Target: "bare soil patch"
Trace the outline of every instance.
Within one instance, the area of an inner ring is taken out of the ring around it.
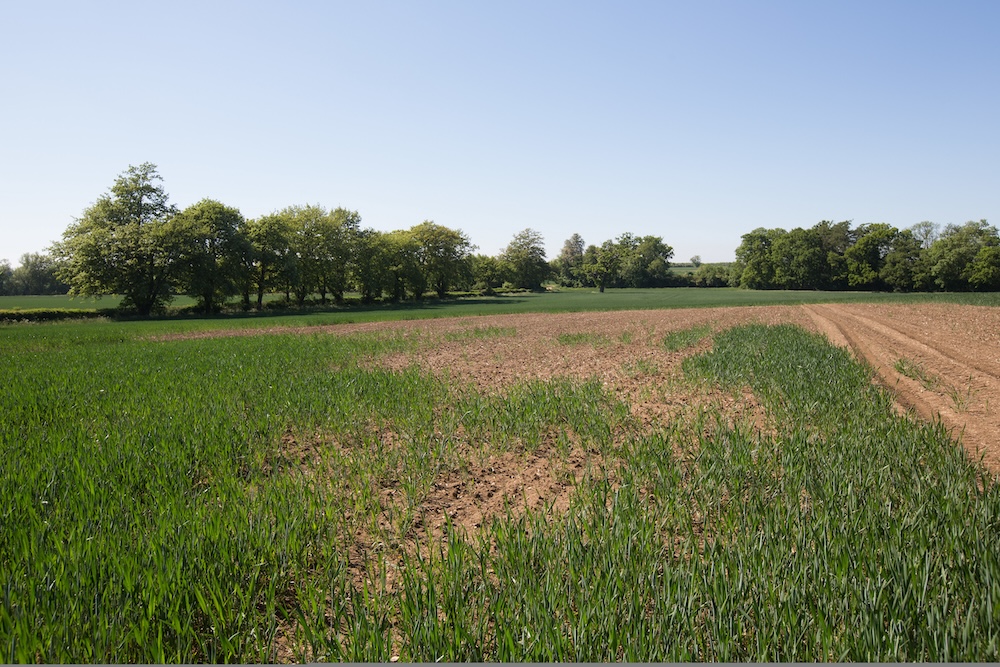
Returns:
[[[409,324],[425,333],[425,345],[416,352],[395,354],[380,360],[380,364],[397,369],[416,364],[424,370],[450,376],[453,380],[470,382],[483,391],[494,392],[526,380],[565,377],[580,379],[598,378],[610,390],[630,399],[645,395],[651,384],[649,376],[667,377],[683,358],[707,347],[707,341],[694,348],[671,352],[662,345],[663,338],[670,332],[706,325],[715,331],[750,322],[770,324],[790,322],[811,328],[811,319],[798,307],[758,307],[509,315],[415,322]],[[470,337],[449,341],[445,334],[492,329],[505,333],[495,336]]]
[[[444,538],[445,525],[449,522],[457,532],[467,537],[474,534],[490,518],[510,512],[512,516],[518,516],[527,510],[561,513],[568,508],[571,491],[589,472],[602,468],[603,457],[576,448],[565,457],[550,451],[522,452],[506,452],[500,455],[492,455],[483,465],[471,461],[464,469],[451,471],[438,477],[431,491],[421,505],[423,513],[417,524],[416,537],[418,541]]]
[[[395,353],[373,361],[395,371],[415,365],[425,371],[448,377],[453,382],[470,385],[480,392],[500,394],[524,381],[566,378],[585,380],[597,378],[609,394],[627,403],[638,423],[648,428],[678,420],[686,420],[709,405],[733,421],[748,417],[760,430],[771,430],[763,409],[748,389],[735,396],[707,387],[696,387],[682,381],[681,362],[685,357],[709,348],[710,337],[690,348],[672,352],[663,347],[663,339],[669,332],[707,325],[713,332],[748,322],[772,324],[791,321],[806,327],[812,322],[799,307],[752,307],[653,311],[509,315],[409,322],[411,329],[420,331],[420,344],[414,351]],[[538,451],[492,455],[484,464],[470,463],[466,472],[440,477],[422,508],[433,523],[422,527],[424,533],[437,534],[446,515],[453,524],[470,534],[492,517],[504,511],[505,503],[538,509],[544,506],[563,511],[586,470],[604,470],[605,462],[598,454],[575,447],[566,459],[549,447]],[[683,456],[688,443],[678,442],[674,453]]]

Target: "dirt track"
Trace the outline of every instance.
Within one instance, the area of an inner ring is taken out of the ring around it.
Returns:
[[[857,357],[865,359],[876,369],[885,387],[894,392],[900,405],[915,410],[924,420],[940,419],[964,445],[972,457],[979,458],[993,471],[1000,471],[1000,348],[1000,309],[969,306],[934,304],[915,306],[890,306],[867,304],[803,306],[815,324],[833,343],[849,347]]]

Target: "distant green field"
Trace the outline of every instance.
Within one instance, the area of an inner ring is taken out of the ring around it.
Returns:
[[[938,293],[904,294],[859,292],[838,292],[779,290],[748,290],[733,288],[665,288],[661,289],[624,289],[608,290],[603,294],[591,289],[568,290],[546,295],[518,295],[510,298],[550,298],[545,302],[538,302],[539,309],[549,312],[596,310],[618,310],[773,305],[793,305],[807,303],[846,302],[870,302],[915,303],[934,302],[965,303],[975,305],[1000,305],[1000,293],[980,293],[976,294]]]
[[[464,297],[444,300],[428,299],[419,303],[356,305],[298,310],[272,310],[207,317],[195,315],[170,316],[146,322],[109,323],[105,326],[126,326],[131,335],[215,329],[326,325],[330,324],[539,312],[574,312],[773,305],[837,302],[920,303],[956,303],[987,306],[1000,306],[1000,293],[931,293],[909,294],[767,290],[759,291],[728,288],[665,288],[661,289],[609,289],[603,293],[590,289],[571,289],[542,293],[521,293],[490,297]],[[0,297],[0,314],[33,309],[103,309],[116,306],[120,297],[87,299],[64,296],[29,296],[25,297]],[[189,297],[179,297],[171,305],[173,309],[193,305]],[[93,321],[79,326],[94,326]]]
[[[114,295],[97,298],[89,297],[76,297],[68,295],[27,295],[25,296],[0,296],[0,310],[25,310],[42,309],[46,310],[67,309],[93,310],[117,307],[122,297]]]
[[[23,296],[0,296],[0,310],[28,310],[41,309],[48,310],[61,309],[88,310],[109,309],[118,307],[121,301],[121,295],[108,295],[97,297],[91,297],[64,295],[25,295]],[[186,308],[195,305],[196,300],[188,296],[181,295],[175,297],[169,304],[170,309]],[[280,295],[267,295],[265,301],[277,300]]]
[[[387,312],[399,313],[410,312],[417,317],[532,312],[560,312],[763,305],[783,305],[808,303],[873,301],[898,303],[925,302],[965,303],[975,305],[1000,305],[1000,293],[930,293],[908,294],[779,290],[750,290],[724,288],[607,289],[603,294],[593,289],[562,288],[557,291],[542,293],[524,293],[491,297],[466,297],[443,301],[429,299],[422,303],[379,304],[371,306],[330,307],[328,314]],[[48,296],[30,295],[26,296],[0,296],[0,310],[62,309],[91,310],[116,308],[121,300],[121,296],[85,297],[65,295]],[[171,310],[193,306],[195,301],[188,296],[177,296],[170,304]],[[267,300],[278,300],[280,295],[271,295]]]

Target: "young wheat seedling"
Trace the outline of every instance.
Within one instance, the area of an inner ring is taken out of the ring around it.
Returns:
[[[954,385],[948,385],[946,392],[951,399],[957,412],[964,413],[969,411],[973,399],[977,393],[972,386],[972,376],[970,375],[967,381],[967,388],[963,391]]]
[[[919,363],[904,357],[897,360],[894,366],[895,370],[901,374],[917,381],[926,389],[934,392],[941,383],[941,378],[934,374],[927,372]]]

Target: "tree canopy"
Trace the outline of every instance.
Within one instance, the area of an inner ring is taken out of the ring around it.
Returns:
[[[834,223],[823,221],[809,229],[757,229],[743,235],[730,275],[730,284],[751,289],[849,289],[906,291],[919,290],[942,290],[955,291],[1000,289],[1000,239],[996,228],[981,220],[958,225],[948,225],[938,234],[936,224],[924,221],[902,230],[884,223],[863,224],[851,230],[849,221]]]
[[[0,295],[44,295],[65,294],[70,289],[58,276],[58,264],[56,258],[47,253],[24,253],[20,258],[20,263],[16,268],[12,268],[6,260],[0,262]]]
[[[601,291],[608,287],[661,287],[674,284],[675,280],[670,273],[670,261],[673,256],[673,248],[663,242],[662,236],[639,236],[629,233],[624,233],[615,239],[604,241],[600,246],[592,244],[585,247],[583,239],[578,233],[566,240],[559,256],[550,265],[552,274],[563,286],[581,286],[596,287]]]
[[[169,300],[182,267],[181,261],[189,250],[188,239],[174,219],[176,208],[170,204],[154,164],[145,163],[137,167],[132,166],[117,179],[109,192],[101,197],[73,224],[64,232],[62,241],[54,245],[54,253],[60,261],[59,278],[70,285],[71,293],[89,295],[122,294],[124,307],[132,307],[143,317],[164,306]]]
[[[583,264],[586,248],[584,240],[580,234],[575,233],[565,241],[559,256],[553,262],[553,271],[562,285],[567,286],[581,286],[585,278],[582,271]]]
[[[540,290],[544,281],[548,279],[552,271],[545,257],[544,240],[542,235],[533,229],[527,228],[516,234],[512,240],[501,253],[500,259],[506,266],[510,281],[515,287],[533,290]]]
[[[543,235],[531,228],[520,230],[496,257],[471,254],[476,248],[465,233],[427,220],[408,229],[382,232],[362,227],[359,213],[342,207],[330,210],[318,205],[290,206],[255,219],[246,219],[237,208],[207,198],[180,211],[170,203],[155,164],[143,163],[121,173],[109,190],[69,226],[49,254],[26,254],[17,270],[0,262],[0,294],[70,291],[82,295],[121,294],[123,306],[146,316],[163,308],[176,293],[195,297],[199,309],[210,314],[234,296],[241,295],[243,307],[262,309],[267,293],[284,293],[284,302],[304,304],[312,297],[342,303],[347,293],[354,290],[362,301],[421,299],[429,289],[442,298],[451,290],[475,288],[488,293],[502,286],[536,290],[552,278],[564,286],[607,287],[719,286],[725,284],[753,289],[1000,290],[1000,235],[984,219],[942,228],[927,220],[901,230],[884,223],[864,224],[852,229],[850,221],[822,221],[809,228],[757,228],[743,235],[732,264],[703,264],[697,254],[691,260],[696,270],[683,276],[670,273],[674,249],[659,236],[626,233],[590,246],[576,233],[566,240],[558,257],[547,262]]]
[[[436,291],[439,297],[444,297],[449,289],[463,277],[468,277],[471,273],[468,260],[474,247],[464,233],[436,224],[431,221],[425,221],[409,230],[416,243],[417,261],[426,276],[428,284]]]
[[[187,208],[177,216],[175,223],[180,229],[180,233],[188,237],[190,245],[184,266],[181,271],[181,283],[188,294],[198,299],[205,313],[215,312],[219,304],[229,297],[239,293],[241,286],[246,284],[251,250],[250,242],[243,233],[245,221],[239,210],[214,200],[205,199]]]
[[[312,294],[342,302],[347,291],[356,288],[366,302],[386,295],[395,300],[409,295],[419,300],[430,286],[441,296],[471,280],[470,252],[474,248],[465,233],[426,221],[407,230],[385,233],[362,228],[359,213],[341,207],[330,211],[318,205],[293,206],[247,221],[238,209],[207,198],[181,211],[170,204],[155,164],[146,163],[128,168],[100,198],[69,226],[45,262],[75,295],[121,294],[123,306],[145,317],[163,308],[175,294],[187,294],[197,299],[199,309],[211,313],[232,296],[241,295],[244,308],[251,308],[253,295],[260,310],[267,293],[278,291],[302,305]],[[0,268],[0,290],[8,292],[17,272],[4,263]],[[42,258],[31,258],[21,273],[42,264]]]

